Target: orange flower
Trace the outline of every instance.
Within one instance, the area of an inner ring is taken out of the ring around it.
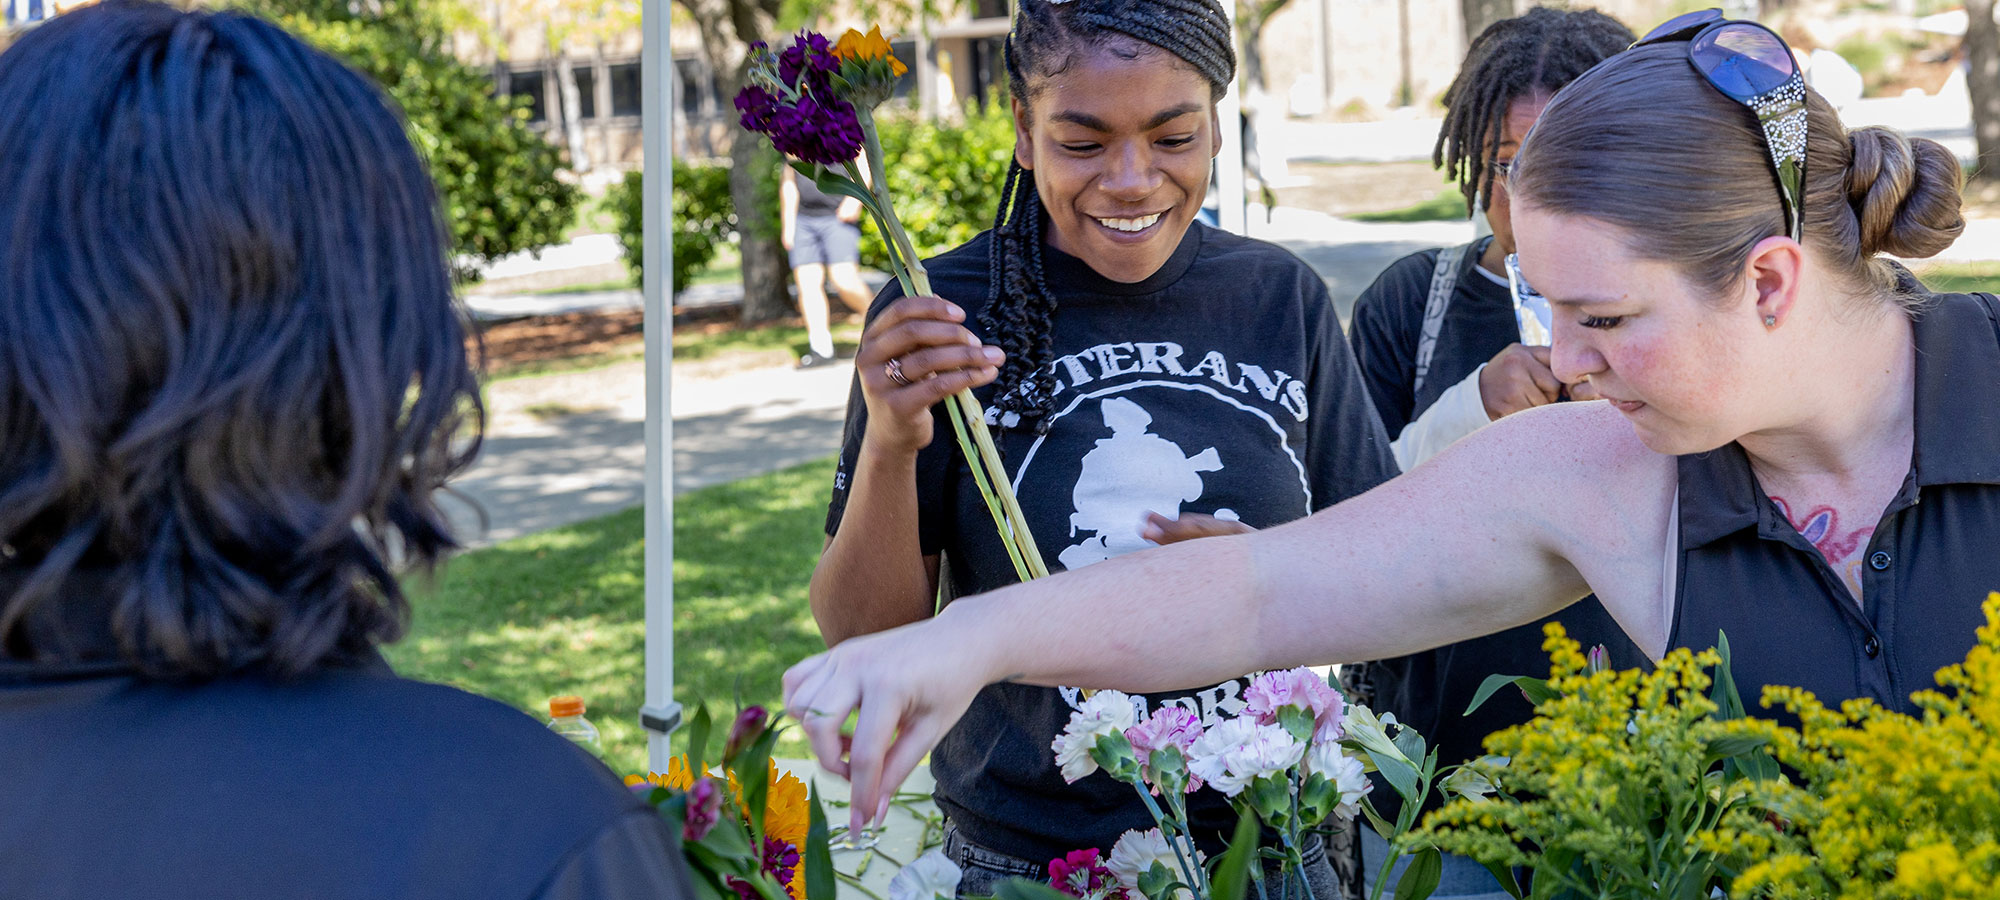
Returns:
[[[882,35],[878,26],[873,26],[866,35],[855,29],[849,29],[838,41],[834,50],[835,55],[844,60],[853,60],[865,62],[880,59],[887,59],[894,77],[901,77],[907,70],[906,66],[894,56],[889,42]]]
[[[789,772],[780,772],[773,761],[770,766],[764,817],[765,834],[770,839],[788,843],[803,855],[810,824],[810,794],[805,784]],[[692,787],[694,780],[689,759],[683,755],[672,758],[666,774],[628,775],[624,780],[628,787],[644,783],[677,791],[686,791]],[[793,900],[804,900],[803,865],[799,865],[786,887]],[[728,772],[727,779],[737,810],[743,808],[742,788],[734,772]]]

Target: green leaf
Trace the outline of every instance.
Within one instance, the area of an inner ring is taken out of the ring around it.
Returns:
[[[1436,889],[1441,879],[1442,864],[1440,851],[1434,847],[1427,847],[1415,854],[1410,865],[1399,880],[1394,896],[1395,900],[1427,900]]]
[[[1163,862],[1155,860],[1149,870],[1138,876],[1138,889],[1149,900],[1161,900],[1170,896],[1173,890],[1183,886]]]
[[[1524,896],[1524,892],[1516,877],[1512,867],[1497,863],[1482,863],[1482,866],[1488,870],[1509,896],[1518,900]]]
[[[1718,631],[1716,650],[1720,659],[1714,671],[1710,698],[1718,708],[1711,716],[1722,722],[1749,717],[1733,675],[1731,650],[1725,632]],[[1724,761],[1724,774],[1731,779],[1746,779],[1758,781],[1771,781],[1780,777],[1780,767],[1768,749],[1763,748],[1759,740],[1760,747],[1729,753],[1716,753],[1713,741],[1710,747],[1711,759],[1719,758]]]
[[[1392,740],[1396,747],[1411,762],[1426,760],[1426,746],[1423,738],[1416,730],[1408,727],[1400,727]]]
[[[771,777],[770,757],[778,735],[775,730],[766,730],[741,754],[735,774],[742,788],[746,819],[751,823],[752,846],[761,847],[765,832],[765,817]]]
[[[1462,715],[1469,716],[1482,706],[1500,689],[1514,683],[1527,676],[1519,676],[1500,674],[1495,674],[1487,677],[1475,692],[1468,707]]]
[[[1516,684],[1526,696],[1530,703],[1537,706],[1561,696],[1545,679],[1526,676],[1522,676],[1516,679]]]
[[[1418,773],[1413,766],[1401,759],[1387,756],[1373,758],[1379,771],[1406,803],[1420,803]]]
[[[831,856],[829,830],[815,781],[809,788],[809,831],[802,851],[804,871],[804,887],[808,900],[834,900],[837,889],[836,876]]]
[[[722,858],[749,862],[758,859],[751,851],[751,845],[742,824],[725,817],[699,841],[688,846],[692,848],[702,848]]]
[[[1735,735],[1715,738],[1708,741],[1705,749],[1708,763],[1741,756],[1768,745],[1768,738],[1761,735]]]
[[[995,900],[1076,900],[1067,894],[1047,884],[1022,878],[1012,878],[1001,882],[996,887],[994,893]]]
[[[1245,810],[1240,817],[1226,851],[1221,855],[1212,882],[1213,896],[1208,900],[1243,900],[1247,895],[1252,868],[1256,860],[1259,836],[1258,819],[1254,812]]]
[[[689,736],[688,751],[691,777],[699,777],[707,772],[707,758],[708,742],[713,724],[711,716],[704,702],[698,702],[693,716],[689,722],[687,731]]]

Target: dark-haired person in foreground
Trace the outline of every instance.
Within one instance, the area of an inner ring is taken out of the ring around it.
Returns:
[[[811,583],[814,614],[829,645],[927,618],[938,600],[999,589],[1017,579],[937,401],[973,386],[994,416],[995,436],[1049,570],[1078,570],[1152,544],[1284,523],[1367,490],[1396,472],[1321,278],[1285,249],[1195,224],[1220,138],[1215,104],[1234,78],[1229,19],[1215,0],[1024,0],[1007,53],[1018,142],[996,228],[926,263],[937,297],[904,297],[893,286],[877,299],[857,357],[857,380],[828,523],[829,544]],[[1133,788],[1100,772],[1066,785],[1051,748],[1079,697],[1065,688],[999,685],[984,691],[933,757],[937,802],[948,818],[945,850],[966,872],[962,893],[986,893],[1001,876],[1044,878],[1047,862],[1086,847],[1109,853],[1123,831],[1154,827]],[[1245,671],[1152,686],[1145,712],[1172,703],[1213,724],[1244,705]],[[1236,819],[1219,792],[1190,795],[1191,817],[1211,853]],[[1307,865],[1317,897],[1335,898],[1332,868],[1314,851]],[[1071,619],[1078,634],[1115,635],[1127,625],[1114,617]]]
[[[1603,60],[1627,48],[1636,38],[1628,28],[1600,11],[1539,8],[1491,24],[1475,39],[1445,96],[1446,114],[1433,159],[1460,186],[1468,214],[1483,210],[1493,233],[1463,246],[1420,251],[1394,262],[1357,299],[1349,335],[1362,375],[1403,468],[1410,469],[1459,438],[1505,415],[1558,400],[1565,388],[1551,370],[1549,347],[1523,345],[1504,259],[1516,251],[1506,173],[1534,122],[1557,91]],[[1443,766],[1480,757],[1484,736],[1531,718],[1532,706],[1514,691],[1495,695],[1474,714],[1464,715],[1478,688],[1489,675],[1540,672],[1547,664],[1541,648],[1545,622],[1558,621],[1586,647],[1604,645],[1611,664],[1624,669],[1643,665],[1643,655],[1593,596],[1548,617],[1503,632],[1342,671],[1344,682],[1365,687],[1374,710],[1391,713],[1432,740]],[[1507,900],[1507,895],[1488,869],[1468,859],[1446,854],[1437,900]],[[1363,824],[1361,873],[1373,880],[1388,844]],[[1393,821],[1401,800],[1386,788],[1375,793],[1377,808]],[[1567,391],[1578,400],[1592,397],[1586,380]]]
[[[1553,372],[1567,384],[1590,378],[1605,401],[1546,405],[1503,418],[1372,492],[1281,527],[1166,546],[956,602],[932,619],[844,642],[787,672],[786,697],[823,764],[853,779],[854,818],[865,818],[992,682],[1150,690],[1261,669],[1398,656],[1523,624],[1594,592],[1639,647],[1655,659],[1673,647],[1707,647],[1726,631],[1746,696],[1774,684],[1802,686],[1830,705],[1861,696],[1906,713],[1940,667],[1963,660],[2000,573],[2000,301],[1990,295],[1931,292],[1884,254],[1916,259],[1941,252],[1963,231],[1957,160],[1944,146],[1877,127],[1847,130],[1826,102],[1790,78],[1789,50],[1751,22],[1679,21],[1572,82],[1549,103],[1514,163],[1510,186],[1521,268],[1554,307]],[[858,708],[851,746],[840,732]]]
[[[518,711],[450,688],[396,679],[376,650],[403,633],[409,610],[389,562],[397,556],[428,567],[455,546],[431,494],[475,451],[480,410],[433,187],[395,112],[363,77],[256,18],[115,0],[61,16],[23,35],[0,59],[0,774],[0,897],[44,899],[687,898],[675,836],[598,761]]]

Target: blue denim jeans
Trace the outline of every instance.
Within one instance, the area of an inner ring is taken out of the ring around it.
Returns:
[[[1000,883],[1011,878],[1024,878],[1045,882],[1048,876],[1045,862],[1039,863],[974,844],[964,838],[948,819],[945,825],[943,851],[962,871],[959,897],[990,896]],[[1303,874],[1315,900],[1338,900],[1342,895],[1336,874],[1326,858],[1323,841],[1311,841],[1305,849]],[[1268,900],[1278,900],[1279,863],[1267,860],[1265,883]],[[1296,900],[1304,900],[1296,890],[1289,895]],[[1103,848],[1107,856],[1110,848]]]
[[[1452,854],[1443,854],[1441,880],[1431,900],[1513,900],[1491,872],[1471,858]],[[1365,824],[1361,829],[1362,875],[1364,882],[1364,897],[1372,896],[1377,874],[1389,850],[1388,842]],[[1383,897],[1392,896],[1413,857],[1405,856],[1397,861],[1383,890]]]

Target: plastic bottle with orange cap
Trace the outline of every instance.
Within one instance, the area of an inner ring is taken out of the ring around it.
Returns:
[[[581,697],[571,695],[551,697],[549,702],[550,728],[596,754],[602,751],[598,729],[584,717],[585,704]]]

